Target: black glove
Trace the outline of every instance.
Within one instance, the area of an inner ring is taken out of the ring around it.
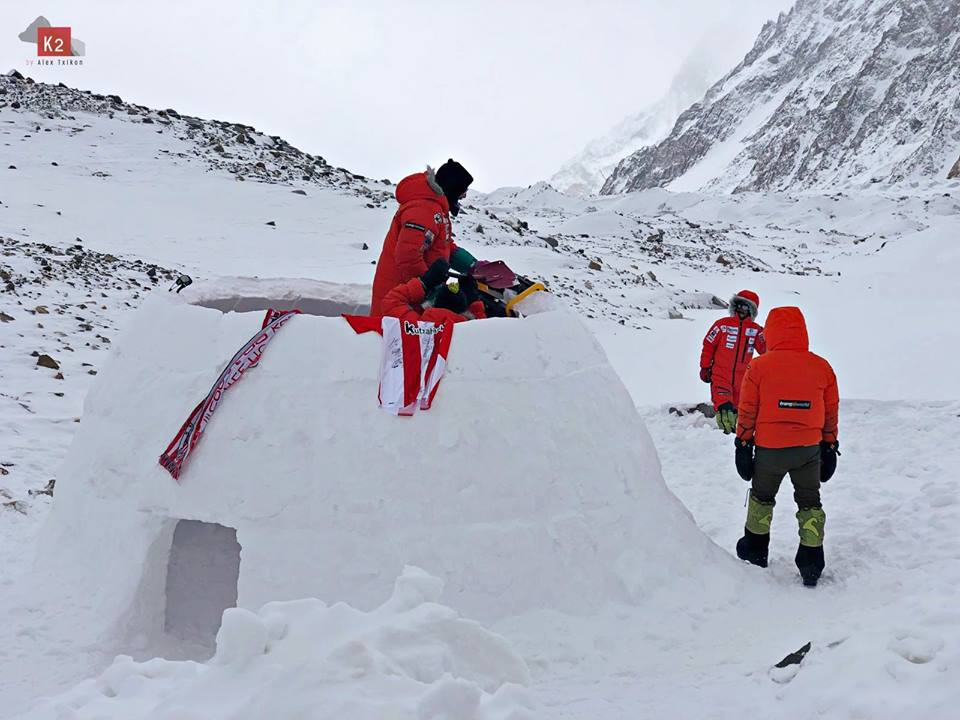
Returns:
[[[434,307],[439,308],[446,309],[458,314],[462,314],[467,311],[468,303],[465,294],[461,291],[455,293],[451,291],[449,286],[443,285],[440,289],[434,302]]]
[[[446,260],[439,258],[433,262],[425,273],[419,277],[428,293],[434,288],[447,280],[449,273],[449,264]]]
[[[700,369],[700,379],[705,383],[711,383],[712,379],[712,367],[706,367]]]
[[[738,438],[735,441],[735,461],[737,472],[743,480],[748,482],[752,481],[754,470],[754,445],[753,441],[743,441]]]
[[[461,291],[466,297],[468,305],[481,298],[476,281],[471,275],[467,274],[461,276],[459,279],[459,284]]]
[[[837,464],[837,456],[840,455],[839,448],[839,442],[835,440],[832,444],[821,440],[820,445],[820,457],[821,461],[820,470],[820,479],[821,483],[825,483],[832,478],[835,472]]]

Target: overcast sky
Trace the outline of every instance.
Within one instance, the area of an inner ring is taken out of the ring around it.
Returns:
[[[147,3],[130,0],[5,0],[0,3],[0,69],[15,68],[39,80],[110,93],[141,104],[252,125],[358,173],[394,179],[454,156],[474,173],[477,189],[528,184],[547,177],[587,142],[661,96],[683,59],[705,34],[731,57],[741,58],[764,20],[789,7],[789,0],[597,0],[590,2],[366,0],[362,2],[315,0],[256,1],[169,0]],[[87,45],[83,68],[27,68],[26,62],[36,52],[16,36],[40,14],[56,25],[67,25]],[[729,32],[731,17],[740,33]]]

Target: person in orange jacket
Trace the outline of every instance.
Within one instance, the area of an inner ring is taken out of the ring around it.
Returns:
[[[435,171],[428,167],[426,172],[416,173],[401,180],[397,185],[396,198],[400,205],[394,216],[384,242],[374,276],[370,311],[372,315],[385,315],[381,304],[386,294],[398,285],[424,275],[436,260],[442,259],[459,272],[467,273],[476,262],[476,258],[453,242],[450,216],[459,214],[459,202],[465,195],[474,177],[458,162],[450,159]]]
[[[736,426],[741,382],[747,367],[755,352],[763,354],[766,348],[762,327],[756,322],[760,300],[757,294],[749,290],[742,290],[732,297],[729,304],[729,316],[715,321],[704,338],[700,361],[700,379],[711,385],[711,397],[718,425],[727,434],[732,433]]]
[[[767,352],[751,362],[743,378],[736,435],[736,466],[741,478],[752,483],[744,535],[737,543],[737,556],[761,567],[767,567],[770,528],[777,491],[785,475],[789,473],[794,489],[800,542],[795,561],[805,585],[815,586],[824,568],[823,544],[825,521],[819,486],[832,477],[837,463],[839,394],[835,373],[826,359],[810,352],[806,324],[799,307],[780,307],[770,311],[765,328]]]
[[[441,324],[445,322],[457,323],[473,319],[485,319],[486,315],[482,301],[471,295],[470,289],[471,283],[469,279],[464,279],[461,286],[461,282],[453,282],[441,286],[431,299],[427,297],[429,291],[424,282],[417,277],[394,287],[385,297],[382,304],[385,315],[412,322],[420,320]]]

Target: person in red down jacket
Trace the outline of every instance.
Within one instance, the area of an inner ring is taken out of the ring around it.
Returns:
[[[460,273],[468,273],[476,262],[476,258],[453,242],[450,216],[459,214],[459,202],[465,195],[474,178],[459,162],[450,159],[435,171],[429,168],[424,172],[413,174],[401,180],[396,189],[396,198],[400,205],[393,218],[378,261],[373,283],[370,313],[375,316],[387,314],[382,306],[385,295],[400,284],[423,276],[435,261],[443,260]]]
[[[382,303],[383,315],[389,316],[412,322],[422,321],[440,324],[447,322],[455,323],[473,319],[486,319],[483,302],[476,298],[472,299],[469,290],[470,280],[465,280],[462,287],[455,281],[441,286],[434,299],[427,299],[427,287],[418,277],[400,284],[386,294]]]
[[[719,427],[727,434],[734,432],[736,428],[741,382],[754,353],[763,354],[766,349],[762,328],[756,321],[759,309],[759,295],[749,290],[743,290],[732,297],[729,306],[729,317],[721,318],[714,323],[704,338],[700,361],[700,377],[702,381],[711,385],[711,397]]]

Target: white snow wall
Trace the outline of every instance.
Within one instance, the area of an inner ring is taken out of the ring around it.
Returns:
[[[68,603],[133,636],[155,630],[162,617],[166,565],[176,520],[192,519],[235,528],[241,549],[238,604],[255,610],[267,601],[314,597],[370,609],[383,601],[406,563],[417,565],[446,580],[442,601],[470,617],[490,620],[541,607],[586,613],[609,600],[637,601],[672,578],[697,577],[725,555],[709,542],[662,480],[655,449],[633,402],[591,334],[570,311],[556,310],[522,319],[495,319],[456,325],[447,371],[433,408],[408,419],[391,416],[377,406],[381,338],[375,334],[356,335],[342,318],[301,315],[286,324],[266,349],[261,363],[228,391],[177,485],[156,460],[235,351],[260,327],[263,313],[225,313],[158,293],[138,311],[88,395],[82,422],[59,478],[38,561]]]

